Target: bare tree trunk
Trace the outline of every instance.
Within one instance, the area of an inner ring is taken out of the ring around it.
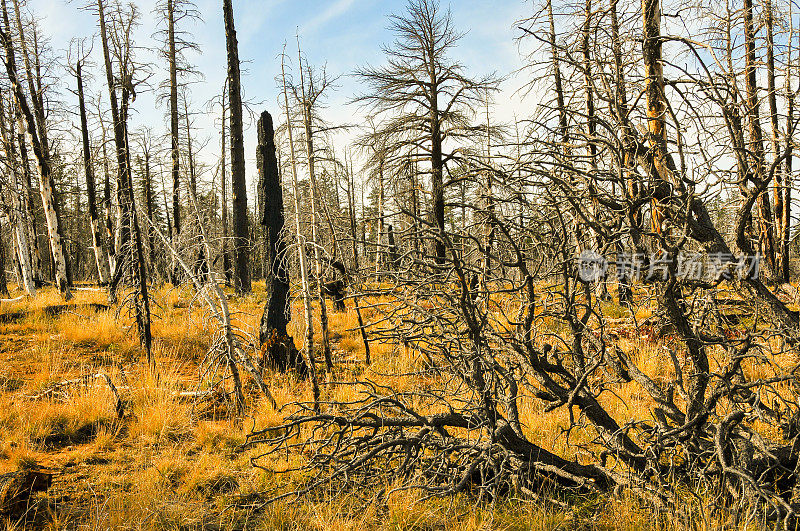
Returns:
[[[435,257],[437,265],[443,265],[445,261],[445,245],[443,239],[445,231],[445,219],[444,215],[445,207],[444,194],[442,140],[437,99],[439,95],[433,94],[431,101],[432,107],[430,112],[431,130],[431,142],[432,146],[431,157],[432,185],[432,204],[433,224],[436,232],[435,249]]]
[[[293,199],[298,253],[299,258],[301,282],[305,315],[305,340],[304,349],[312,383],[312,389],[316,410],[319,411],[319,401],[320,393],[316,370],[314,347],[314,337],[312,299],[308,275],[305,239],[302,234],[300,216],[299,193],[300,189],[298,183],[296,161],[293,139],[292,126],[284,66],[285,53],[282,57],[282,76],[283,92],[287,124],[287,131],[290,149],[290,162],[292,173]]]
[[[15,139],[13,128],[6,119],[6,114],[3,97],[0,95],[0,138],[2,139],[9,169],[11,206],[8,212],[10,224],[10,235],[13,249],[16,249],[18,268],[18,284],[32,297],[36,295],[36,286],[30,260],[31,255],[28,245],[28,225],[26,221],[26,210],[22,188],[26,184],[18,182],[18,161],[16,156]],[[6,274],[3,263],[2,275]],[[0,240],[3,234],[0,230]]]
[[[627,90],[623,67],[619,23],[617,11],[618,0],[610,0],[610,8],[612,48],[615,76],[614,99],[612,106],[612,115],[616,116],[621,128],[621,140],[623,145],[622,180],[628,200],[634,202],[639,194],[640,186],[636,173],[632,170],[635,163],[634,149],[635,139],[628,115]],[[627,272],[617,269],[618,283],[618,300],[621,305],[630,302],[632,298],[631,278]],[[641,210],[636,207],[631,218],[631,239],[638,254],[641,249]],[[620,240],[617,244],[617,263],[622,263],[623,245]]]
[[[314,154],[311,118],[311,105],[306,97],[302,61],[298,42],[298,52],[301,82],[302,103],[305,135],[305,144],[310,180],[311,226],[316,270],[321,322],[321,331],[323,346],[323,351],[327,369],[330,373],[333,368],[329,335],[327,309],[325,298],[325,290],[323,274],[323,266],[320,253],[320,241],[318,233],[318,224],[317,185],[315,169],[315,158]]]
[[[172,235],[172,226],[171,217],[169,211],[169,207],[168,200],[166,192],[166,186],[164,178],[163,171],[160,173],[162,188],[162,197],[165,210],[165,215],[167,223],[168,235]]]
[[[101,42],[112,117],[112,128],[113,132],[117,165],[117,173],[115,181],[116,191],[114,197],[116,222],[114,227],[113,242],[114,251],[112,265],[112,275],[109,288],[109,302],[116,302],[116,288],[121,279],[124,267],[121,252],[129,236],[127,224],[124,219],[124,205],[123,192],[129,162],[126,155],[126,140],[125,125],[122,121],[111,59],[105,16],[105,8],[103,0],[97,0]],[[113,244],[109,242],[109,248]]]
[[[102,134],[102,145],[103,167],[104,176],[103,183],[103,200],[104,224],[106,237],[105,241],[109,270],[109,284],[114,276],[117,268],[116,257],[116,247],[114,217],[112,212],[113,208],[112,193],[112,186],[110,178],[110,170],[107,149],[107,130],[103,119],[101,109],[98,101],[98,115],[100,122]]]
[[[358,242],[358,236],[355,209],[354,175],[352,169],[352,160],[350,171],[346,171],[348,199],[348,209],[351,233],[351,241],[353,257],[353,269],[358,275],[360,271],[359,265]],[[353,298],[357,316],[361,336],[365,352],[365,362],[367,366],[371,364],[370,346],[361,311],[359,298],[354,295]]]
[[[184,106],[186,125],[187,155],[187,160],[189,168],[189,184],[191,197],[197,197],[197,187],[196,166],[194,156],[192,141],[191,127],[189,115],[188,103],[184,93]],[[209,271],[209,267],[205,253],[205,246],[200,246],[197,255],[197,259],[194,266],[199,271]]]
[[[784,279],[790,280],[790,242],[791,220],[791,203],[792,181],[794,134],[794,105],[796,93],[792,88],[792,45],[794,38],[794,30],[791,6],[794,5],[790,3],[789,12],[789,18],[790,30],[788,42],[785,88],[787,105],[787,115],[785,141],[786,149],[785,171],[783,191],[783,202],[780,239],[781,261],[782,269],[781,273]]]
[[[487,90],[485,105],[486,131],[486,175],[484,205],[486,209],[486,214],[483,229],[483,244],[484,248],[483,253],[484,258],[483,263],[483,269],[481,282],[484,289],[488,294],[487,283],[490,278],[492,265],[491,258],[492,250],[494,242],[494,231],[495,227],[494,220],[495,210],[493,194],[493,180],[492,169],[490,116],[489,113],[489,94]],[[465,217],[462,213],[463,223],[467,223]],[[464,198],[463,203],[467,203]]]
[[[6,269],[6,251],[2,235],[2,224],[0,224],[0,296],[4,297],[8,297],[9,292],[7,284]]]
[[[764,0],[764,21],[766,33],[767,71],[768,95],[768,101],[770,112],[770,119],[772,130],[772,147],[773,155],[776,159],[780,156],[781,148],[777,101],[777,93],[775,79],[774,35],[773,30],[773,10],[771,0]],[[773,234],[774,242],[775,265],[774,270],[775,276],[784,282],[788,282],[788,276],[784,277],[784,271],[782,247],[783,221],[783,196],[784,180],[782,172],[782,165],[778,165],[775,172],[775,182],[773,187],[774,207],[774,230]]]
[[[5,101],[2,95],[0,95],[0,139],[3,145],[3,150],[6,156],[9,170],[9,189],[10,207],[7,211],[10,225],[10,239],[13,251],[17,254],[15,261],[15,270],[18,285],[28,291],[28,287],[34,285],[29,267],[29,260],[30,256],[27,248],[20,248],[18,241],[18,232],[25,234],[24,215],[24,210],[21,199],[22,193],[17,181],[18,165],[16,154],[16,141],[13,132],[13,126],[9,127],[9,122],[13,121],[12,117],[6,114]]]
[[[170,236],[174,245],[178,245],[176,241],[180,234],[181,230],[180,197],[180,160],[179,137],[178,93],[177,72],[176,42],[175,31],[175,9],[174,0],[167,0],[167,9],[168,25],[167,30],[168,46],[169,80],[170,89],[169,96],[170,126],[172,173],[172,220],[173,232]],[[173,277],[177,275],[179,269],[176,264],[173,273]],[[173,282],[177,282],[177,278],[173,278]]]
[[[235,269],[235,285],[238,292],[247,293],[251,291],[251,282],[249,270],[249,240],[244,148],[242,107],[238,48],[231,0],[223,0],[223,9],[225,22],[228,68],[231,150],[231,171],[233,216]]]
[[[44,158],[51,162],[50,150],[45,119],[44,92],[39,54],[38,34],[34,25],[32,42],[33,46],[33,54],[29,53],[28,42],[26,38],[18,0],[14,0],[14,4],[22,57],[25,69],[28,87],[31,99],[31,110],[35,119],[36,129]],[[53,276],[57,286],[58,267],[53,244],[52,232],[54,226],[58,226],[63,241],[61,213],[55,185],[52,179],[48,186],[52,194],[52,201],[49,207],[42,197],[48,235],[48,239]],[[66,271],[65,276],[69,285],[72,281],[70,263],[63,249],[62,245],[61,253]],[[34,261],[39,278],[41,282],[41,259],[39,255],[38,245],[36,245],[36,254]],[[31,212],[30,220],[34,223],[31,227],[35,240],[36,229],[31,196],[29,208]],[[47,219],[48,210],[50,209],[54,223]],[[20,132],[23,137],[25,128],[23,120],[20,128]],[[25,147],[21,146],[21,154],[26,151]],[[40,196],[42,193],[42,186],[40,181]],[[24,138],[19,141],[24,145]],[[33,55],[33,64],[30,62]],[[27,162],[24,163],[27,171]]]
[[[587,186],[592,204],[591,214],[596,220],[600,214],[600,210],[594,180],[591,174],[597,171],[596,118],[596,113],[592,80],[591,38],[592,10],[592,0],[586,0],[585,5],[581,50],[583,57],[584,93],[585,99],[587,147],[589,162],[589,168],[590,176],[587,180]],[[607,287],[607,278],[604,273],[598,280],[598,295],[603,301],[610,298]],[[597,252],[601,252],[603,248],[603,242],[600,234],[593,230]]]
[[[154,225],[154,213],[155,209],[153,188],[151,172],[151,155],[149,146],[143,145],[143,167],[142,176],[143,180],[142,185],[144,193],[145,207],[145,212],[148,222],[147,236],[148,252],[151,272],[157,270],[156,263],[157,259],[155,249],[155,235],[152,228]]]
[[[34,281],[37,287],[43,286],[45,277],[43,269],[43,263],[40,250],[36,218],[36,213],[33,190],[32,173],[29,167],[29,159],[25,136],[26,132],[19,110],[15,104],[14,109],[14,118],[17,132],[16,141],[19,148],[20,166],[23,179],[20,183],[22,196],[22,204],[25,211],[24,220],[26,236],[29,243],[30,261]]]
[[[127,128],[128,104],[131,87],[123,84],[121,96],[121,106],[117,96],[113,68],[109,51],[103,0],[97,0],[101,37],[111,108],[115,143],[118,164],[117,197],[121,208],[120,231],[122,241],[125,242],[133,235],[131,254],[131,266],[137,292],[134,297],[134,310],[140,342],[145,350],[148,362],[152,365],[153,359],[151,354],[152,338],[150,323],[151,318],[147,282],[147,269],[144,257],[141,233],[139,227],[133,190],[132,176]],[[109,299],[115,301],[115,290],[125,268],[120,259],[109,289]],[[120,77],[128,76],[128,72],[121,72]]]
[[[376,242],[375,269],[376,275],[380,276],[382,265],[385,253],[384,246],[385,222],[385,209],[384,205],[385,201],[384,170],[384,161],[382,153],[379,157],[377,178],[378,177],[377,219]]]
[[[76,70],[82,138],[84,166],[85,172],[92,243],[98,275],[99,285],[107,285],[109,278],[109,270],[103,245],[101,235],[100,222],[96,202],[96,191],[94,171],[92,163],[90,144],[81,70],[81,60],[76,63]]]
[[[17,105],[24,119],[38,165],[40,180],[40,193],[43,202],[55,272],[55,282],[64,299],[69,301],[72,297],[67,276],[66,260],[63,250],[61,232],[55,206],[50,161],[48,155],[40,141],[35,118],[28,104],[17,77],[13,46],[10,35],[0,30],[0,38],[2,39],[6,54],[4,61]],[[4,26],[9,27],[6,5],[3,1]]]
[[[743,10],[744,20],[745,70],[746,102],[750,143],[751,162],[754,169],[753,173],[758,187],[766,177],[766,165],[762,131],[760,122],[759,111],[755,41],[755,32],[753,24],[753,7],[752,0],[744,0]],[[759,196],[757,202],[759,225],[759,249],[766,260],[766,264],[773,275],[776,271],[776,255],[772,213],[768,191],[764,191]]]

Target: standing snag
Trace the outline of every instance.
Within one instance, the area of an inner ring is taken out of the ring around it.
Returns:
[[[241,95],[240,70],[237,39],[231,0],[223,0],[223,6],[227,53],[230,120],[230,137],[231,171],[234,248],[234,277],[236,290],[241,293],[251,292],[251,281],[249,269],[249,237],[243,129],[243,109]]]
[[[265,365],[270,365],[282,372],[295,367],[302,375],[308,371],[307,365],[295,347],[293,339],[287,334],[287,325],[291,314],[289,274],[286,268],[287,251],[284,239],[285,229],[283,195],[277,159],[272,116],[265,110],[258,121],[258,132],[257,161],[259,172],[259,203],[261,210],[259,217],[263,228],[265,275],[265,285],[267,300],[260,323],[259,334],[262,356],[262,370]]]

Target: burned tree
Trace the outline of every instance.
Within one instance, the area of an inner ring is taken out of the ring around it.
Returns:
[[[286,266],[286,245],[284,239],[284,218],[283,193],[277,159],[272,116],[264,110],[258,122],[257,162],[259,171],[259,188],[260,222],[263,228],[264,247],[265,279],[267,300],[261,320],[259,332],[259,339],[262,351],[262,368],[266,363],[284,372],[292,366],[302,373],[307,372],[307,367],[286,330],[291,312],[290,299],[290,280]]]
[[[230,114],[230,136],[231,172],[234,248],[234,276],[236,289],[241,293],[251,292],[251,284],[249,268],[249,239],[247,209],[247,195],[245,169],[242,104],[238,48],[231,0],[223,0],[223,7],[226,38],[228,70],[228,98]]]
[[[581,152],[565,158],[561,122],[586,136],[586,102],[564,99],[564,123],[543,103],[521,156],[493,163],[496,234],[494,246],[509,253],[503,264],[487,258],[484,245],[465,258],[459,242],[476,236],[457,224],[440,236],[445,258],[434,247],[423,259],[437,262],[451,275],[445,280],[410,268],[400,270],[391,286],[370,293],[381,301],[376,313],[385,324],[371,329],[374,338],[392,346],[391,356],[408,356],[415,370],[382,387],[366,378],[355,383],[359,397],[345,404],[297,403],[283,425],[254,430],[249,443],[270,443],[265,455],[292,450],[303,454],[307,480],[293,492],[276,492],[276,498],[341,487],[369,497],[412,488],[439,495],[468,492],[488,500],[504,494],[559,499],[561,492],[628,492],[642,502],[688,522],[693,516],[679,501],[686,489],[700,489],[733,526],[749,520],[791,527],[798,521],[800,444],[796,350],[800,341],[800,321],[755,273],[756,248],[744,237],[747,220],[774,175],[776,164],[760,178],[750,178],[736,216],[734,242],[726,241],[709,212],[715,194],[693,177],[710,174],[731,185],[743,178],[728,167],[739,147],[734,138],[713,144],[727,154],[725,163],[707,147],[721,138],[732,102],[726,79],[693,40],[664,37],[659,0],[647,0],[635,19],[644,36],[635,61],[642,98],[625,116],[607,116],[613,110],[595,106],[596,171],[589,171]],[[598,300],[583,272],[577,218],[615,254],[622,234],[653,250],[647,267],[624,279],[636,284],[624,308]],[[583,84],[584,63],[570,58],[561,63],[565,94]],[[666,40],[698,62],[692,76],[685,77],[685,64],[673,66],[661,54]],[[613,80],[614,53],[593,55],[592,70]],[[542,434],[530,420],[545,415],[563,430],[557,444],[551,429]],[[595,101],[613,101],[614,82],[595,85]],[[468,204],[478,220],[490,214],[489,204]],[[692,91],[669,81],[671,75],[693,80]],[[648,206],[652,231],[639,226]],[[655,310],[657,317],[643,325],[641,312]],[[485,287],[475,281],[492,264]],[[609,215],[596,217],[594,203],[605,207]],[[630,128],[599,127],[618,120]],[[631,178],[646,186],[628,187]]]
[[[392,46],[386,48],[387,66],[377,67],[368,66],[357,71],[356,75],[368,85],[369,91],[357,97],[355,101],[366,105],[377,118],[387,118],[380,126],[382,133],[390,139],[385,148],[390,152],[415,156],[425,154],[422,158],[429,163],[430,189],[432,200],[431,212],[427,223],[433,243],[435,263],[443,266],[446,259],[445,228],[445,170],[447,163],[458,157],[458,153],[445,150],[445,138],[476,136],[482,134],[479,129],[470,127],[471,118],[487,91],[495,90],[497,85],[492,76],[474,80],[464,74],[462,65],[450,58],[449,54],[462,35],[454,28],[450,12],[442,8],[437,0],[410,0],[406,6],[406,14],[391,16],[391,29],[398,38]]]
[[[102,239],[102,233],[97,205],[95,179],[90,143],[88,123],[83,87],[82,60],[77,60],[75,71],[77,83],[81,129],[82,148],[88,203],[88,212],[90,220],[90,229],[95,260],[100,285],[107,285],[110,278],[107,256]]]
[[[106,13],[104,0],[97,0],[97,12],[100,29],[105,70],[111,110],[117,166],[117,199],[120,209],[120,247],[116,261],[116,269],[109,285],[109,299],[116,302],[116,291],[126,271],[134,288],[131,299],[140,342],[145,350],[148,362],[152,363],[151,350],[152,343],[150,303],[148,292],[147,273],[143,244],[134,195],[130,150],[128,142],[128,118],[131,99],[135,93],[135,65],[132,55],[132,31],[138,15],[133,5],[127,11],[115,10],[111,13]],[[108,32],[109,20],[115,38],[110,42]],[[116,72],[112,58],[112,45],[118,68]]]

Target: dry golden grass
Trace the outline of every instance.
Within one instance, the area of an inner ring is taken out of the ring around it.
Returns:
[[[28,312],[22,319],[0,325],[0,473],[36,463],[54,471],[54,484],[48,493],[35,499],[30,511],[22,519],[2,522],[6,528],[157,529],[216,528],[223,529],[532,530],[571,529],[611,530],[712,529],[718,523],[698,504],[698,522],[675,523],[638,506],[633,500],[606,498],[578,499],[565,510],[534,500],[501,499],[492,504],[478,504],[468,496],[425,500],[420,492],[399,491],[391,495],[386,503],[364,503],[343,492],[330,492],[320,498],[278,502],[258,508],[259,494],[303,479],[298,474],[275,475],[301,462],[303,456],[276,454],[261,461],[274,472],[266,472],[250,465],[261,449],[240,449],[251,427],[279,426],[284,415],[253,397],[245,418],[202,416],[190,402],[177,398],[175,391],[193,389],[197,382],[197,365],[209,344],[208,315],[189,290],[165,286],[155,291],[154,350],[156,373],[143,360],[128,317],[111,310],[97,313],[79,310],[47,318],[43,308],[62,302],[55,291],[45,288],[37,298],[3,306],[0,312]],[[330,382],[350,371],[369,371],[370,379],[402,389],[419,388],[433,383],[420,376],[403,376],[425,368],[424,360],[412,350],[395,344],[371,342],[372,366],[363,368],[364,350],[354,309],[329,315],[337,367]],[[522,396],[519,407],[527,435],[536,443],[570,456],[574,454],[563,437],[553,437],[566,422],[566,411],[544,412],[541,402]],[[641,337],[622,338],[618,344],[653,378],[669,377],[672,366],[663,347]],[[29,398],[56,383],[101,370],[110,374],[125,399],[127,416],[117,420],[111,393],[101,378],[69,387],[45,400]],[[640,415],[651,404],[632,383],[600,397],[611,413],[623,418]],[[253,295],[229,298],[238,328],[255,334],[263,305],[263,283],[256,283]],[[279,407],[312,396],[309,383],[277,373],[266,378]],[[323,385],[324,398],[344,402],[358,399],[357,390],[350,385]],[[297,301],[293,316],[301,316],[289,327],[298,347],[302,346],[303,314]],[[105,302],[102,292],[77,291],[75,305]],[[508,306],[494,316],[499,321],[516,310]],[[571,437],[589,441],[593,434],[575,432]],[[637,319],[649,317],[648,309],[638,309]],[[363,310],[366,320],[376,314],[371,308]]]

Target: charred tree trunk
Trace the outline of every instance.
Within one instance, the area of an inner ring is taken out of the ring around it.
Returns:
[[[221,177],[221,213],[222,235],[222,252],[223,268],[226,285],[230,287],[232,279],[232,272],[228,238],[229,238],[228,205],[227,167],[226,158],[226,140],[227,136],[225,124],[227,111],[226,100],[227,78],[224,86],[222,96],[221,155],[220,169]]]
[[[790,279],[790,242],[791,220],[792,176],[793,165],[794,127],[794,103],[796,93],[791,90],[791,76],[787,74],[787,98],[787,122],[786,126],[785,151],[786,155],[783,194],[783,208],[781,213],[782,217],[780,240],[781,260],[782,269],[781,273],[784,279]]]
[[[771,0],[765,0],[764,7],[764,22],[766,35],[768,101],[770,114],[770,121],[772,129],[772,148],[773,156],[777,159],[780,155],[781,147],[777,100],[777,93],[775,79],[775,69],[773,21],[773,10]],[[784,186],[783,165],[779,164],[775,172],[775,182],[773,187],[774,203],[773,239],[774,245],[774,273],[777,280],[788,282],[788,274],[784,277],[784,269],[782,247],[784,196],[783,190]]]
[[[98,275],[99,285],[107,285],[109,278],[109,268],[102,242],[100,222],[96,201],[96,191],[94,171],[92,163],[90,144],[81,70],[82,64],[79,60],[76,65],[76,73],[80,113],[84,166],[87,190],[88,206],[92,243]]]
[[[167,0],[167,27],[169,74],[169,103],[170,121],[172,192],[172,224],[173,230],[171,234],[172,244],[176,245],[181,229],[180,198],[180,164],[179,131],[177,66],[175,27],[175,9],[174,0]],[[176,265],[173,269],[173,282],[177,282],[177,278],[180,268]]]
[[[258,121],[258,134],[257,163],[259,171],[260,223],[263,227],[265,274],[265,285],[267,300],[260,324],[259,338],[262,352],[262,369],[267,363],[283,373],[291,367],[296,368],[299,373],[304,374],[308,371],[307,365],[295,347],[293,339],[288,335],[287,326],[291,314],[290,297],[290,279],[285,265],[286,253],[286,245],[283,236],[284,227],[283,194],[277,162],[272,116],[265,110]]]
[[[238,292],[247,293],[251,291],[251,282],[249,270],[249,244],[247,198],[245,171],[242,107],[238,47],[231,0],[223,0],[223,7],[226,38],[228,69],[230,121],[231,155],[231,171],[233,218],[235,270],[235,285]]]
[[[146,234],[147,234],[148,253],[150,264],[150,271],[153,272],[157,270],[156,264],[157,260],[155,249],[155,234],[153,233],[155,204],[150,162],[151,156],[149,147],[145,146],[143,150],[142,186],[144,194],[145,206],[145,211],[148,221]]]
[[[186,125],[187,155],[187,160],[189,168],[189,179],[190,197],[197,198],[197,184],[196,169],[192,141],[191,126],[187,99],[184,94],[184,106]],[[209,271],[209,266],[205,253],[204,246],[200,245],[194,267],[198,271]]]
[[[150,323],[151,319],[147,281],[147,269],[144,256],[141,232],[139,226],[133,190],[127,127],[128,105],[131,86],[123,85],[120,99],[118,99],[107,35],[104,4],[103,0],[97,0],[102,46],[109,94],[118,167],[117,186],[117,196],[121,210],[120,231],[122,242],[127,242],[132,234],[133,237],[130,262],[131,274],[136,285],[133,303],[139,338],[145,350],[148,363],[152,364],[153,360],[151,354],[152,339]],[[119,259],[109,289],[109,299],[115,303],[115,291],[125,269],[124,260]],[[119,77],[129,79],[130,75],[123,71]]]
[[[6,270],[6,253],[5,246],[3,241],[2,232],[2,224],[0,224],[0,296],[7,297],[9,294],[7,283]]]
[[[436,234],[435,243],[435,258],[437,265],[444,265],[446,249],[444,241],[445,225],[445,206],[443,173],[444,165],[443,161],[441,127],[438,106],[438,94],[433,94],[431,101],[432,107],[430,112],[431,142],[432,146],[431,157],[432,185],[432,220]]]
[[[377,177],[378,177],[377,217],[376,242],[375,267],[375,274],[380,278],[382,266],[384,259],[385,252],[384,245],[385,223],[385,213],[384,209],[385,197],[384,174],[384,160],[382,152],[379,156]]]

